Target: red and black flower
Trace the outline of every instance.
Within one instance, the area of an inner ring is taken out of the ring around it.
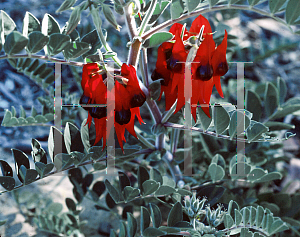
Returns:
[[[185,42],[192,36],[198,37],[202,28],[201,37],[201,42],[191,66],[192,82],[192,93],[191,104],[197,104],[199,103],[205,113],[210,117],[209,110],[209,104],[214,84],[220,96],[223,97],[220,80],[220,76],[225,75],[228,70],[228,65],[226,60],[227,40],[227,33],[225,30],[225,35],[221,44],[216,49],[210,25],[207,19],[200,14],[193,22],[189,31],[188,32],[185,28],[183,32],[183,25],[177,23],[172,26],[170,31],[174,36],[175,43],[167,42],[163,43],[158,49],[158,57],[155,70],[152,75],[152,79],[155,80],[163,78],[161,93],[160,98],[163,92],[164,93],[166,102],[166,110],[169,110],[177,98],[177,106],[175,112],[178,112],[185,103],[184,90],[184,79],[185,81],[184,71],[186,59],[189,52],[188,47],[185,47]],[[192,114],[196,122],[196,107],[192,107]]]
[[[146,99],[144,92],[140,88],[135,69],[132,65],[123,64],[121,70],[121,76],[127,79],[126,85],[122,84],[116,80],[114,87],[114,98],[112,91],[108,91],[105,84],[106,74],[102,75],[98,73],[99,69],[98,65],[94,63],[84,65],[83,70],[81,86],[82,86],[84,92],[80,100],[80,103],[83,108],[89,112],[87,122],[90,128],[93,119],[94,119],[96,131],[96,137],[95,144],[99,142],[103,137],[103,145],[106,141],[106,134],[112,129],[107,127],[107,119],[114,119],[114,125],[119,143],[123,151],[123,141],[127,142],[124,137],[125,127],[133,136],[137,137],[134,130],[134,124],[135,116],[137,116],[140,123],[143,122],[140,115],[139,107],[143,105]],[[115,107],[114,114],[107,114],[107,102],[115,101]]]

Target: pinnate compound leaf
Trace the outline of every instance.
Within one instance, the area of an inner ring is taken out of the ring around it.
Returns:
[[[90,32],[82,37],[81,42],[89,43],[88,44],[92,47],[89,51],[82,55],[83,57],[84,58],[89,55],[92,55],[96,53],[97,51],[97,49],[101,49],[102,47],[102,45],[96,30],[94,30]],[[106,32],[103,28],[103,34],[106,35]]]
[[[76,0],[65,0],[60,6],[58,10],[56,10],[56,13],[60,13],[61,12],[69,9],[75,4]]]
[[[22,32],[25,37],[28,37],[29,34],[34,31],[41,31],[41,28],[39,20],[32,14],[31,13],[27,11],[23,20],[23,32]]]
[[[155,181],[161,183],[159,184],[163,184],[163,179],[159,171],[155,168],[151,168],[150,171],[150,179],[155,180]]]
[[[140,190],[136,188],[134,188],[130,186],[126,186],[124,189],[124,195],[125,201],[129,201],[136,197],[140,194]]]
[[[246,95],[246,110],[250,111],[253,115],[253,120],[258,121],[260,120],[262,112],[262,104],[260,99],[257,93],[253,91],[249,90],[247,90]]]
[[[182,5],[180,1],[181,0],[172,0],[171,5],[171,16],[172,20],[175,19],[179,18],[183,12],[184,10]]]
[[[251,142],[256,140],[260,138],[262,134],[268,131],[268,127],[267,127],[261,123],[256,122],[252,121],[250,122],[253,122],[247,129],[246,131],[248,142]]]
[[[217,4],[219,0],[208,0],[210,8],[211,7],[212,7]]]
[[[169,186],[163,185],[159,187],[159,188],[155,193],[156,196],[162,195],[167,196],[165,195],[169,195],[176,192],[176,189],[173,188]]]
[[[22,164],[19,170],[19,173],[22,179],[23,180],[19,180],[25,185],[26,185],[35,181],[37,176],[38,176],[38,172],[36,170],[32,169],[28,169],[23,165]]]
[[[53,33],[55,34],[50,35],[48,44],[47,45],[47,51],[50,56],[56,55],[57,54],[61,52],[68,44],[71,40],[69,36],[67,35],[62,34],[58,33]]]
[[[157,228],[152,227],[148,227],[148,228],[144,230],[143,235],[143,236],[148,237],[154,237],[161,236],[166,234],[167,233]]]
[[[228,112],[220,105],[215,105],[214,108],[213,119],[214,117],[214,123],[215,129],[217,134],[222,134],[227,128],[230,122],[230,118]]]
[[[143,47],[148,48],[156,47],[156,46],[160,45],[164,42],[169,40],[173,38],[173,34],[168,32],[160,32],[153,34],[149,39],[145,40],[144,44],[143,42]]]
[[[244,111],[237,110],[232,113],[229,128],[229,134],[231,139],[233,139],[236,135],[238,136],[244,132],[246,128],[250,125],[251,116],[250,116],[248,111],[247,110],[248,114],[244,113],[246,112]]]
[[[289,1],[286,8],[285,14],[285,18],[288,25],[292,25],[296,22],[300,15],[300,10],[299,12],[300,5],[300,1],[296,0],[289,0]]]
[[[9,176],[13,177],[13,171],[11,167],[6,161],[2,160],[0,160],[0,165],[3,176]]]
[[[20,168],[22,165],[27,169],[31,168],[30,167],[28,157],[25,153],[17,149],[12,149],[12,153],[15,161],[15,165],[18,177],[21,182],[23,182],[23,180],[20,174]]]
[[[234,221],[232,217],[230,216],[232,215],[226,214],[224,218],[224,224],[226,229],[227,227],[227,229],[232,227],[234,225]]]
[[[159,187],[160,186],[159,183],[158,183],[154,180],[147,180],[141,185],[143,186],[144,194],[144,195],[148,195],[151,194],[156,191]]]
[[[127,212],[127,222],[128,220],[127,235],[129,237],[134,237],[137,230],[137,222],[133,215],[131,213]]]
[[[47,36],[49,36],[55,33],[60,33],[60,28],[58,23],[57,22],[51,15],[46,13],[42,21],[42,33]]]
[[[172,227],[173,226],[177,223],[181,221],[182,221],[183,217],[183,215],[182,206],[180,202],[176,202],[175,204],[170,211],[168,216],[167,223],[168,227]]]
[[[66,59],[74,59],[84,54],[90,50],[91,49],[90,45],[84,42],[71,42],[64,48],[64,52],[63,52]]]
[[[44,176],[52,171],[54,167],[54,164],[53,163],[45,164],[41,162],[35,162],[35,168],[41,178],[45,177]]]
[[[5,43],[5,39],[7,35],[8,35],[15,30],[16,30],[16,25],[15,23],[5,11],[1,10],[0,11],[0,23],[1,21],[0,28],[1,36],[0,40],[2,43],[3,44]]]
[[[149,21],[149,24],[153,24],[152,23],[156,22],[156,21],[162,13],[163,13],[170,3],[170,1],[168,0],[166,1],[162,1],[159,3],[157,3],[154,11],[152,16],[151,17]],[[149,5],[150,7],[150,3],[149,1]]]
[[[236,225],[240,225],[240,224],[242,221],[242,215],[239,210],[236,209],[234,210],[235,214],[235,223]]]
[[[64,141],[67,151],[69,154],[74,151],[83,152],[84,152],[84,147],[81,139],[81,135],[79,129],[73,124],[69,122],[67,122],[66,125],[64,132]]]
[[[141,233],[143,233],[145,229],[149,227],[150,223],[150,214],[148,210],[149,209],[144,208],[146,207],[141,206],[141,216],[140,225]]]
[[[54,164],[54,158],[57,154],[62,153],[67,153],[66,147],[65,146],[63,134],[55,127],[53,125],[50,129],[50,131],[48,139],[48,151],[51,159]],[[56,164],[55,166],[57,167]]]
[[[275,13],[279,11],[280,11],[281,7],[285,4],[286,1],[287,3],[287,0],[269,0],[269,6],[270,12],[274,14]]]
[[[268,116],[272,115],[274,111],[275,111],[278,106],[278,102],[279,100],[278,95],[278,91],[276,87],[271,83],[268,82],[265,89],[264,102],[265,111],[267,116]]]
[[[15,186],[15,179],[13,177],[7,176],[0,176],[0,183],[2,186],[4,188],[9,191],[13,190],[13,189]]]
[[[4,49],[6,53],[6,54],[11,55],[18,53],[24,49],[28,42],[28,38],[24,36],[20,33],[17,31],[13,31],[7,36],[4,45]]]
[[[287,225],[281,220],[277,220],[273,222],[270,228],[269,233],[272,235],[276,233],[284,231],[289,229]]]
[[[110,182],[106,179],[105,181],[105,185],[109,193],[115,202],[116,203],[118,203],[120,200],[120,194],[117,189],[113,186],[112,186]]]
[[[158,229],[161,224],[162,220],[162,216],[160,210],[156,204],[151,203],[149,204],[151,213],[151,218],[153,223],[153,227]]]
[[[44,46],[48,43],[49,39],[49,37],[45,35],[38,31],[33,31],[35,32],[31,32],[28,36],[28,40],[27,49],[30,53],[36,53],[43,49]]]
[[[62,153],[58,153],[60,154],[55,155],[54,159],[54,163],[53,161],[55,167],[57,171],[60,171],[65,169],[71,165],[73,164],[73,160],[71,155]]]
[[[224,178],[225,174],[225,172],[223,168],[219,165],[213,163],[209,165],[208,171],[209,173],[213,182],[215,182],[219,180],[222,180]]]

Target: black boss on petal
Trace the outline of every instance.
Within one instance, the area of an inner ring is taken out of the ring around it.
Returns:
[[[172,56],[168,59],[170,60],[167,60],[167,67],[168,69],[173,71],[174,72],[180,72],[182,69],[182,63],[178,62],[180,61],[176,59]]]
[[[202,65],[197,68],[196,75],[197,79],[199,79],[203,81],[207,81],[210,80],[213,75],[213,69],[211,65],[207,64],[208,65]]]
[[[130,109],[126,110],[122,109],[121,111],[115,111],[115,122],[116,122],[121,125],[128,124],[131,118],[131,113]]]
[[[88,111],[89,111],[89,107],[85,106],[83,106],[89,104],[90,98],[87,96],[83,94],[80,99],[79,103],[82,107],[83,108]]]
[[[215,75],[221,76],[225,75],[227,72],[229,68],[228,65],[229,64],[225,61],[226,62],[221,62],[218,66],[215,73],[217,74]]]
[[[94,118],[100,119],[107,116],[107,111],[106,107],[90,107],[89,110],[90,115]]]
[[[138,94],[135,94],[131,99],[130,104],[131,108],[140,107],[143,105],[146,100],[146,98],[144,94],[142,93]]]

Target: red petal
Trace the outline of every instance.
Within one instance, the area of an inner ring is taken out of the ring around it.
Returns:
[[[126,141],[126,140],[124,136],[125,130],[125,125],[121,125],[117,123],[115,123],[115,130],[119,144],[124,154],[123,145],[123,141],[127,142]]]
[[[175,91],[171,92],[171,87],[170,85],[166,86],[161,85],[163,86],[161,86],[161,91],[163,91],[165,95],[165,110],[169,110],[176,100],[177,99],[177,95],[178,91],[176,86]]]
[[[193,35],[198,35],[200,32],[200,30],[203,25],[205,26],[204,28],[203,37],[205,38],[207,34],[212,33],[212,31],[209,22],[206,18],[201,15],[199,15],[193,22],[189,31],[190,34]]]
[[[185,52],[185,48],[182,39],[181,39],[179,31],[178,30],[175,34],[175,43],[172,50],[172,56],[177,60],[179,60],[179,62],[184,62],[186,61],[187,53]],[[182,68],[184,69],[184,65]]]
[[[220,76],[213,76],[213,80],[216,88],[219,94],[223,99],[224,97],[223,92],[221,87]]]
[[[179,23],[174,23],[170,29],[169,32],[173,34],[174,36],[178,30],[179,33],[180,31],[180,36],[181,34],[183,25]],[[189,32],[188,32],[185,27],[184,33],[183,40],[187,40],[189,36]]]
[[[228,66],[226,58],[227,42],[227,32],[225,29],[225,35],[222,41],[222,42],[216,49],[212,56],[212,64],[214,72],[214,76],[223,76],[228,70]]]

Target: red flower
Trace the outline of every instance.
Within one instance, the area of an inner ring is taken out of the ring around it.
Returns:
[[[96,139],[94,145],[98,143],[103,137],[103,144],[105,144],[107,131],[111,131],[111,128],[106,128],[108,119],[114,119],[114,125],[119,143],[123,151],[123,141],[127,142],[124,137],[125,127],[133,136],[137,137],[134,130],[134,124],[135,116],[137,116],[140,123],[143,122],[139,112],[139,107],[142,106],[146,99],[146,96],[139,86],[139,82],[137,78],[135,68],[131,65],[122,64],[121,73],[123,77],[128,79],[127,85],[123,85],[116,80],[114,90],[115,95],[114,99],[112,91],[107,91],[107,88],[103,80],[103,76],[97,73],[99,69],[96,63],[84,65],[81,84],[84,91],[79,103],[89,112],[87,122],[91,127],[92,118],[94,119],[96,131]],[[107,104],[107,96],[110,100],[115,102],[115,109],[114,114],[107,114],[107,107],[97,107],[98,104],[105,105]],[[94,107],[84,107],[84,104],[95,105]]]
[[[185,28],[181,39],[182,25],[176,22],[169,31],[175,35],[175,43],[167,42],[163,43],[158,49],[158,57],[155,70],[152,75],[152,79],[155,80],[162,78],[165,80],[162,82],[160,98],[163,92],[164,93],[166,102],[166,110],[170,109],[174,102],[178,99],[175,113],[177,113],[185,103],[184,90],[184,63],[186,60],[188,53],[184,45],[184,41],[188,40],[189,37],[194,36],[198,37],[202,28],[203,28],[202,37],[203,40],[200,45],[191,67],[192,79],[192,94],[191,103],[196,104],[199,102],[204,112],[210,117],[209,112],[209,104],[213,86],[215,85],[221,97],[223,97],[223,93],[221,88],[220,77],[224,75],[228,70],[228,65],[226,60],[227,38],[227,33],[225,30],[225,36],[221,44],[216,49],[210,25],[207,19],[200,15],[193,22],[188,33]],[[192,107],[192,114],[196,122],[196,107]]]

